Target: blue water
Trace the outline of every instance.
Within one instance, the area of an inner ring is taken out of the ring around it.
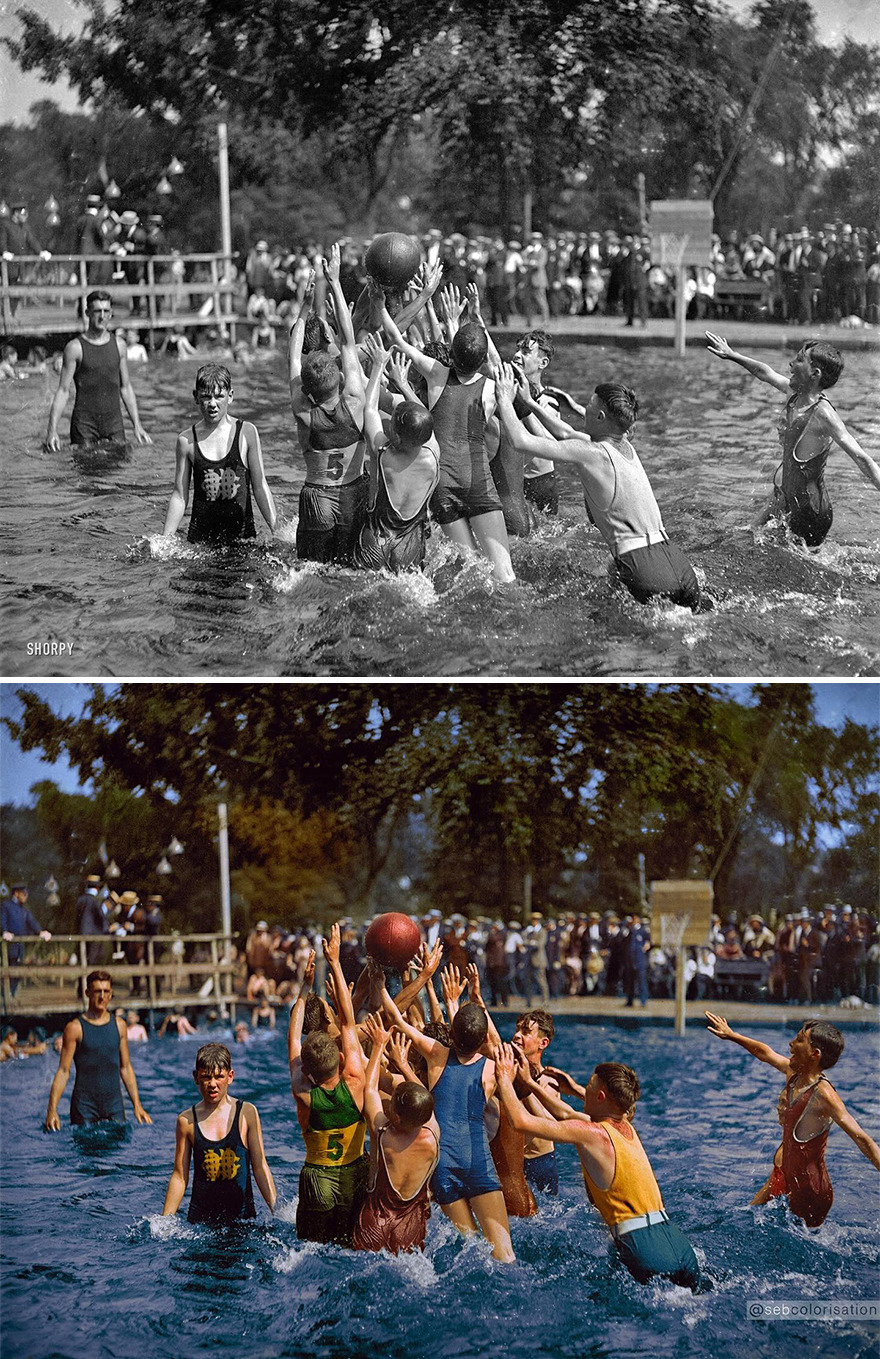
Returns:
[[[745,1206],[768,1170],[779,1132],[774,1112],[780,1077],[695,1027],[682,1042],[666,1030],[598,1027],[563,1018],[551,1051],[554,1060],[583,1078],[597,1061],[617,1058],[635,1066],[644,1086],[636,1120],[674,1220],[685,1230],[716,1287],[701,1297],[667,1284],[642,1287],[608,1264],[606,1229],[586,1202],[573,1148],[560,1148],[562,1191],[558,1201],[543,1201],[539,1218],[511,1224],[517,1265],[497,1265],[480,1239],[464,1243],[435,1208],[425,1254],[396,1259],[297,1242],[294,1226],[297,1178],[304,1151],[288,1087],[284,1037],[276,1032],[234,1049],[235,1093],[257,1103],[280,1198],[274,1219],[261,1202],[259,1223],[223,1234],[201,1226],[159,1216],[173,1159],[175,1115],[193,1099],[194,1041],[157,1041],[132,1050],[141,1096],[155,1122],[122,1136],[40,1132],[55,1056],[7,1063],[0,1070],[2,1125],[3,1355],[8,1359],[185,1359],[214,1351],[251,1359],[297,1356],[407,1355],[417,1359],[490,1355],[521,1359],[649,1355],[722,1359],[876,1354],[876,1334],[867,1323],[754,1321],[745,1315],[748,1300],[878,1298],[877,1176],[844,1134],[833,1131],[829,1157],[836,1198],[827,1224],[810,1233],[778,1203],[756,1211]],[[876,1137],[880,1129],[874,1033],[851,1033],[834,1081],[855,1117]],[[769,1027],[754,1035],[784,1049],[790,1033]]]

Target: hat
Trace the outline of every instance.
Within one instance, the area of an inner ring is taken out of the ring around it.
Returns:
[[[811,918],[809,908],[802,908],[799,914],[799,918],[802,920],[808,920]]]
[[[752,913],[748,918],[749,924],[753,921],[758,921],[763,924],[763,919],[761,915],[756,913]]]
[[[91,194],[86,197],[86,203],[87,205],[99,206],[102,202],[101,196],[97,194]]]
[[[161,214],[152,214],[148,216],[148,222],[155,224],[162,224],[163,218]]]
[[[762,245],[764,244],[763,238],[759,233],[755,233],[748,237],[749,241],[753,241],[757,242]]]
[[[163,897],[158,894],[153,894],[146,897],[147,904],[156,905],[163,905]]]
[[[96,874],[91,874],[86,877],[85,881],[87,886],[100,886],[101,882],[101,877]]]
[[[266,240],[261,238],[256,243],[254,248],[258,250],[268,250],[268,244]]]
[[[842,907],[842,914],[852,914],[852,906],[847,904]]]
[[[593,911],[588,914],[588,920],[601,920],[601,916],[599,912]]]
[[[261,920],[256,923],[255,929],[263,931],[268,930],[268,925],[265,920]]]
[[[519,241],[514,239],[507,242],[509,248],[515,250],[520,250],[522,247]]]
[[[19,882],[12,885],[11,890],[12,893],[18,892],[22,891],[27,892],[29,891],[27,884],[23,882]]]
[[[134,210],[126,210],[121,213],[120,220],[123,223],[130,225],[135,224],[139,220],[138,215]]]
[[[534,921],[539,919],[539,921],[544,919],[543,913],[539,912],[531,912],[530,919]]]
[[[539,231],[533,231],[530,236],[530,239],[535,240],[543,240],[543,233]]]
[[[516,930],[520,929],[520,922],[515,920],[507,921],[507,928],[512,930]]]
[[[120,896],[114,892],[110,891],[110,896],[117,905],[126,908],[130,908],[139,903],[140,899],[137,893],[131,890],[125,890]]]

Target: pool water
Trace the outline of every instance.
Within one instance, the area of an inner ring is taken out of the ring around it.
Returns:
[[[777,393],[696,348],[681,361],[662,348],[629,349],[573,343],[559,348],[551,379],[584,403],[596,383],[614,377],[633,385],[644,408],[634,439],[653,482],[668,531],[694,561],[699,577],[724,595],[716,611],[699,615],[668,605],[641,606],[608,585],[608,552],[587,519],[574,471],[561,467],[561,512],[532,538],[512,542],[517,584],[493,589],[484,561],[463,561],[437,530],[430,540],[425,573],[401,579],[297,562],[294,548],[297,500],[304,473],[289,412],[284,360],[278,355],[235,377],[234,413],[254,420],[261,433],[268,476],[283,521],[273,542],[262,524],[260,544],[236,555],[159,539],[173,480],[175,436],[194,416],[190,397],[195,365],[163,359],[136,368],[134,378],[142,419],[156,443],[121,456],[46,453],[41,446],[56,380],[54,373],[0,386],[5,461],[0,495],[5,613],[2,670],[8,675],[573,676],[640,675],[713,676],[874,676],[880,672],[880,499],[839,448],[830,457],[828,481],[836,515],[829,540],[815,553],[792,545],[779,527],[752,533],[747,524],[768,493],[779,455],[774,426],[782,402]],[[876,354],[852,353],[833,398],[853,434],[876,456],[880,450]],[[774,349],[755,354],[785,372],[790,356]],[[66,647],[61,655],[33,649],[53,642]]]
[[[6,1359],[185,1359],[212,1352],[250,1359],[307,1356],[411,1356],[416,1359],[506,1355],[510,1359],[659,1356],[681,1359],[790,1359],[818,1355],[874,1356],[877,1334],[867,1323],[755,1321],[746,1314],[749,1301],[821,1299],[853,1300],[878,1298],[877,1175],[842,1132],[833,1130],[828,1154],[836,1200],[824,1227],[808,1232],[779,1202],[757,1210],[745,1206],[767,1172],[780,1134],[774,1111],[781,1078],[735,1047],[694,1028],[680,1041],[669,1030],[589,1025],[561,1018],[551,1056],[581,1079],[601,1060],[620,1059],[636,1067],[644,1088],[636,1119],[673,1219],[690,1238],[715,1288],[702,1296],[662,1283],[643,1287],[609,1265],[606,1230],[587,1203],[574,1149],[560,1148],[561,1196],[542,1203],[540,1217],[511,1224],[517,1264],[494,1263],[483,1241],[463,1242],[435,1208],[424,1254],[392,1259],[297,1242],[294,1225],[297,1178],[304,1151],[289,1090],[284,1036],[278,1031],[234,1048],[235,1093],[257,1103],[280,1200],[274,1219],[258,1197],[259,1223],[223,1233],[205,1227],[159,1216],[173,1159],[176,1115],[196,1096],[191,1074],[197,1043],[173,1039],[132,1049],[140,1094],[155,1123],[133,1128],[122,1140],[101,1130],[47,1135],[41,1131],[55,1056],[5,1063],[0,1070],[2,1102],[3,1353]],[[851,1112],[874,1137],[880,1132],[875,1031],[851,1032],[834,1080]],[[792,1030],[764,1028],[752,1034],[784,1051]]]

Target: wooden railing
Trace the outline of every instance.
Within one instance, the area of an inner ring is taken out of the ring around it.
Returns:
[[[83,996],[86,976],[93,970],[106,970],[114,981],[114,1004],[135,1001],[151,1008],[166,1009],[174,1005],[218,1006],[235,1004],[233,981],[241,965],[230,956],[237,936],[201,934],[104,936],[54,935],[49,942],[28,935],[0,941],[0,1007],[5,1014],[47,1015],[77,1008]],[[210,956],[207,960],[185,961],[181,953],[187,945],[208,945]],[[134,964],[120,957],[127,945],[144,945],[144,961]],[[9,948],[15,942],[26,946],[25,960],[16,964],[9,963]],[[101,949],[102,960],[89,963],[88,949]],[[199,994],[209,979],[212,984],[207,995]],[[132,997],[132,981],[141,983]],[[191,978],[200,979],[195,987]]]
[[[97,289],[108,292],[114,302],[115,322],[148,331],[151,348],[155,334],[173,326],[225,328],[233,341],[235,325],[243,319],[234,311],[239,286],[228,277],[229,257],[209,254],[130,256],[120,260],[112,256],[58,255],[45,260],[35,255],[0,260],[0,312],[4,334],[40,335],[82,330],[84,301],[88,292]],[[170,275],[172,265],[207,269],[208,277],[182,281]],[[125,267],[137,266],[144,281],[131,282],[123,276]],[[134,301],[147,305],[143,314],[131,313]]]

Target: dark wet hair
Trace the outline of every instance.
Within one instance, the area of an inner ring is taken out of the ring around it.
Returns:
[[[203,1072],[209,1074],[215,1071],[228,1071],[232,1069],[232,1059],[228,1048],[224,1045],[216,1043],[209,1043],[200,1047],[197,1053],[195,1064],[195,1073]]]
[[[110,982],[112,987],[112,977],[110,973],[104,970],[94,970],[86,976],[86,991],[90,988],[95,981]]]
[[[305,355],[310,353],[327,351],[327,343],[324,330],[318,316],[313,313],[308,316],[305,323],[302,353]]]
[[[541,1009],[525,1011],[517,1018],[516,1029],[526,1028],[533,1023],[541,1034],[551,1042],[555,1035],[555,1027],[553,1019],[548,1011]]]
[[[305,1039],[302,1045],[301,1062],[304,1073],[311,1078],[314,1083],[319,1084],[338,1072],[340,1051],[336,1043],[328,1034],[321,1032],[312,1032]]]
[[[530,343],[534,344],[546,357],[549,364],[555,356],[556,350],[551,336],[544,330],[538,329],[525,332],[519,339],[517,343],[517,348]]]
[[[452,340],[450,355],[454,367],[467,375],[476,373],[488,356],[488,344],[486,333],[482,327],[470,321],[460,328]]]
[[[401,1124],[408,1130],[423,1126],[432,1117],[434,1110],[434,1102],[432,1094],[421,1085],[410,1081],[406,1081],[395,1087],[392,1099],[392,1105]]]
[[[624,1113],[630,1113],[640,1097],[640,1083],[634,1070],[623,1064],[616,1062],[599,1063],[595,1068],[595,1073],[605,1088],[614,1104]]]
[[[201,391],[208,392],[213,391],[215,387],[230,392],[232,388],[232,379],[228,368],[223,365],[208,363],[199,367],[196,374],[194,389],[195,394]]]
[[[319,997],[310,993],[305,1002],[303,1029],[305,1034],[322,1031],[324,1024],[324,1010]]]
[[[112,303],[112,298],[108,291],[100,290],[94,290],[87,294],[85,302],[86,311],[88,310],[95,301],[103,301]]]
[[[434,430],[433,420],[429,411],[419,403],[411,401],[405,401],[395,407],[392,419],[393,427],[400,441],[410,447],[421,447],[433,436]]]
[[[430,340],[424,346],[423,353],[428,357],[433,358],[437,360],[447,367],[452,367],[452,362],[449,344],[442,340]]]
[[[488,1032],[488,1021],[485,1011],[478,1005],[469,1001],[459,1009],[449,1027],[453,1045],[457,1052],[466,1055],[474,1054],[484,1042]]]
[[[301,380],[302,389],[305,395],[319,402],[331,395],[339,388],[341,375],[339,367],[335,359],[323,351],[315,351],[306,355],[302,363]]]
[[[635,423],[639,412],[638,402],[633,390],[619,383],[602,383],[595,388],[595,392],[605,407],[614,423],[625,433],[629,431]]]
[[[426,1036],[435,1040],[441,1043],[448,1048],[452,1048],[452,1040],[450,1032],[450,1026],[444,1021],[429,1021],[424,1027],[423,1031]]]
[[[844,360],[839,350],[827,341],[820,340],[807,342],[802,346],[808,356],[810,363],[820,370],[821,377],[820,386],[823,390],[835,386],[844,368]]]
[[[804,1022],[803,1028],[808,1033],[810,1042],[820,1053],[820,1065],[823,1070],[831,1068],[836,1064],[843,1052],[845,1044],[843,1036],[839,1029],[828,1021],[820,1020],[813,1020]]]

